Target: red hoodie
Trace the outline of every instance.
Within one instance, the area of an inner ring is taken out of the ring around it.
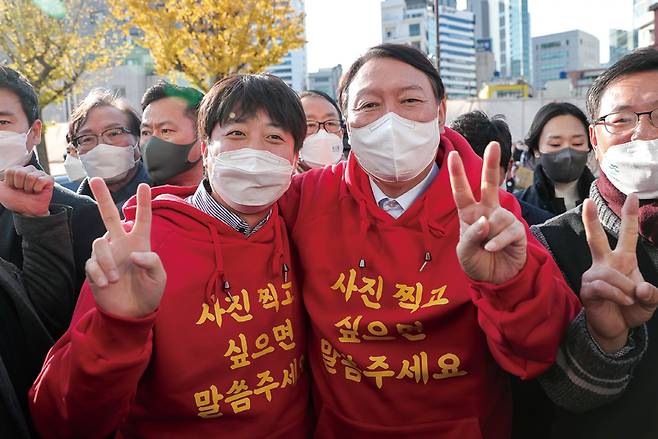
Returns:
[[[272,437],[305,437],[307,430],[308,386],[304,369],[305,325],[290,256],[287,233],[275,205],[267,223],[249,238],[183,201],[196,189],[167,186],[153,189],[152,248],[161,258],[167,273],[167,284],[159,309],[151,315],[140,319],[127,319],[110,315],[96,307],[89,285],[85,283],[69,329],[49,352],[42,371],[30,392],[31,409],[38,431],[46,438],[78,437],[83,438],[103,438],[118,430],[118,437],[162,438],[219,437],[223,435],[239,438]],[[133,197],[123,210],[128,221],[135,219],[136,203]],[[233,297],[232,304],[225,290],[226,282]]]
[[[552,364],[566,327],[581,307],[549,255],[528,231],[527,266],[513,279],[500,285],[472,281],[464,274],[454,252],[459,238],[459,224],[446,166],[440,166],[450,150],[459,151],[476,198],[479,194],[482,161],[460,135],[446,128],[437,159],[441,170],[426,192],[396,220],[377,206],[366,174],[352,155],[346,163],[296,176],[291,189],[279,203],[303,266],[303,301],[310,317],[309,356],[318,421],[316,437],[399,437],[460,439],[483,438],[505,438],[510,435],[511,411],[509,381],[506,371],[524,378],[534,377]],[[520,218],[520,209],[514,197],[501,191],[501,204]]]

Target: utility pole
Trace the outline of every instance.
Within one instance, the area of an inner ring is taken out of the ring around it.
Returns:
[[[439,21],[439,6],[440,0],[434,0],[434,8],[436,28],[436,40],[435,44],[436,50],[436,59],[437,69],[440,74],[440,41],[439,28],[440,30]]]

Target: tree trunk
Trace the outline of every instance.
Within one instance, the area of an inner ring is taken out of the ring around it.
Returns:
[[[35,146],[38,156],[39,162],[43,168],[46,173],[50,174],[49,161],[46,145],[46,140],[45,136],[46,130],[46,125],[41,118],[41,111],[38,116],[42,121],[41,142]]]
[[[46,173],[50,174],[49,164],[48,160],[48,156],[45,143],[45,138],[42,137],[42,141],[40,144],[36,145],[37,155],[38,153],[39,162],[43,168]]]

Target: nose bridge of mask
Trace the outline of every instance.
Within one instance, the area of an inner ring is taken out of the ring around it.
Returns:
[[[242,148],[237,150],[222,152],[215,155],[214,160],[218,163],[224,166],[233,168],[248,173],[260,174],[265,166],[269,172],[276,173],[286,173],[291,172],[292,166],[289,161],[267,150],[258,150],[250,148]]]

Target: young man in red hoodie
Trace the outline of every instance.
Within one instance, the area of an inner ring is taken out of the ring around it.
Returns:
[[[199,129],[208,177],[197,187],[165,186],[151,190],[143,184],[124,209],[127,222],[122,224],[103,180],[90,181],[109,235],[96,241],[87,268],[88,283],[84,286],[70,328],[49,353],[43,369],[31,391],[31,408],[38,431],[46,438],[67,437],[104,438],[117,431],[117,437],[166,438],[217,437],[224,435],[239,438],[295,438],[307,436],[308,387],[304,367],[305,328],[286,231],[275,203],[288,187],[305,134],[305,116],[298,98],[281,80],[264,74],[227,77],[212,88],[200,104]]]
[[[443,85],[436,70],[424,54],[408,46],[386,44],[372,48],[356,61],[341,80],[340,95],[353,150],[347,162],[297,175],[280,205],[302,264],[304,304],[310,316],[309,357],[317,416],[316,437],[396,437],[464,439],[479,438],[503,439],[510,435],[511,411],[509,381],[505,371],[526,378],[538,375],[552,364],[562,336],[581,306],[547,252],[536,242],[521,219],[519,206],[511,195],[498,191],[499,145],[490,147],[482,161],[460,135],[444,127],[446,108]]]

